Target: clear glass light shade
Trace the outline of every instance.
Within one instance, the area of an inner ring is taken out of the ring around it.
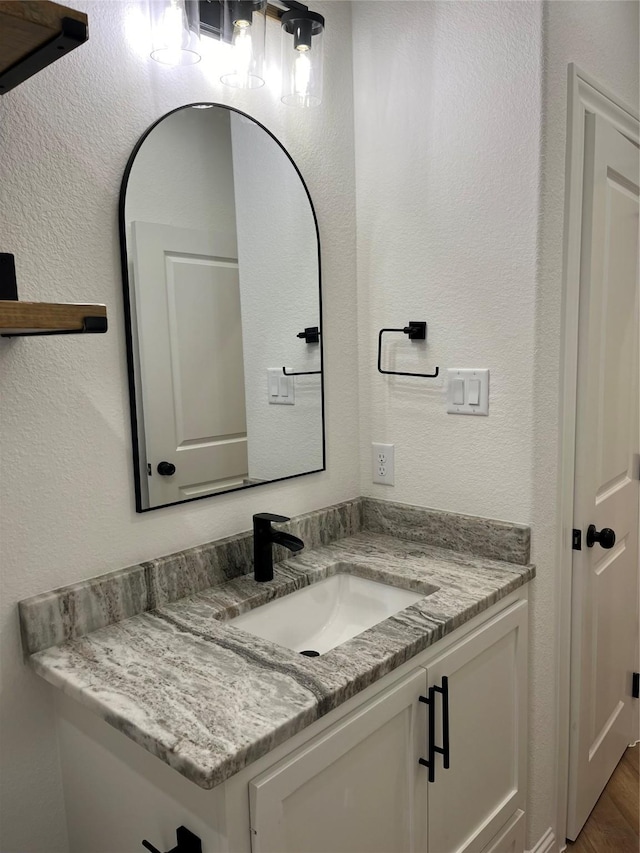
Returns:
[[[200,45],[200,20],[198,0],[151,0],[150,7],[152,48],[150,57],[161,63],[174,66],[195,64],[201,60]]]
[[[221,76],[221,81],[227,85],[237,88],[251,89],[263,86],[265,82],[264,71],[266,32],[266,12],[267,0],[225,0],[223,32],[225,40],[230,42],[231,46],[228,57],[228,69]]]
[[[282,101],[288,105],[303,107],[318,106],[322,100],[323,72],[323,39],[324,19],[319,15],[307,11],[304,17],[298,17],[301,13],[291,11],[282,17]]]

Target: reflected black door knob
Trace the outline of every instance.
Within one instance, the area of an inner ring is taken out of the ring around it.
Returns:
[[[175,465],[169,462],[165,461],[161,461],[157,467],[157,472],[161,475],[166,476],[170,476],[174,474],[176,469]]]
[[[590,525],[587,530],[586,543],[589,548],[593,547],[596,542],[604,549],[610,549],[615,545],[616,539],[615,532],[610,528],[603,528],[599,533],[594,525]]]

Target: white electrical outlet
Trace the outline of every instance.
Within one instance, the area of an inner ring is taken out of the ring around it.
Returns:
[[[395,479],[394,454],[394,445],[390,444],[376,443],[372,443],[372,479],[374,483],[379,483],[393,486]]]

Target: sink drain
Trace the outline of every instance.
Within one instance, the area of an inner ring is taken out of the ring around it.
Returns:
[[[305,656],[312,657],[320,656],[319,652],[315,650],[304,650],[299,653]]]

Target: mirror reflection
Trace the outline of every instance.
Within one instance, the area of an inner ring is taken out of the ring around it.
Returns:
[[[137,510],[141,511],[317,471],[325,468],[324,443],[319,246],[316,219],[306,186],[288,153],[266,129],[249,117],[225,106],[200,104],[181,108],[162,118],[145,134],[129,161],[123,184],[120,213],[127,328]]]

